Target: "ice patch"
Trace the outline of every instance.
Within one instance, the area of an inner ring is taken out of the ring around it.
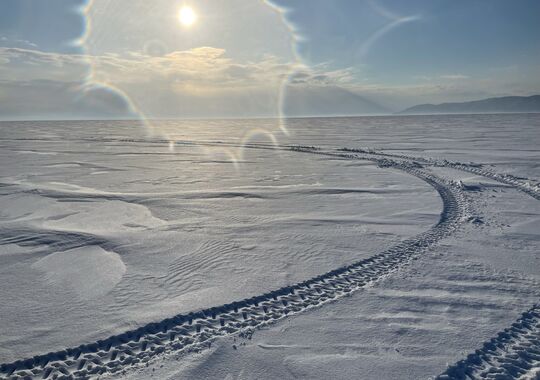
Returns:
[[[55,253],[47,256],[34,263],[32,267],[37,270],[43,272],[48,283],[55,287],[67,288],[73,291],[82,299],[94,299],[106,294],[119,282],[127,270],[121,258],[117,253],[106,251],[98,246],[88,246]]]

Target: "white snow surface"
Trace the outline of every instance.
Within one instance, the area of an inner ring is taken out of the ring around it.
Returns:
[[[289,151],[210,146],[206,142],[251,143],[272,143],[267,134],[252,131],[271,130],[280,145],[297,144],[330,148],[372,148],[389,153],[483,164],[491,170],[527,179],[540,178],[540,115],[457,115],[449,116],[290,119],[286,123],[288,135],[281,132],[275,120],[159,121],[152,132],[134,121],[0,122],[0,317],[0,363],[4,363],[97,340],[171,316],[236,301],[290,285],[371,256],[403,240],[426,230],[438,221],[442,203],[436,191],[426,183],[399,170],[377,167],[372,161],[348,160]],[[257,331],[248,339],[235,336],[218,339],[199,353],[170,354],[153,359],[149,366],[127,370],[127,378],[222,379],[348,379],[430,379],[495,336],[540,299],[540,211],[539,202],[524,193],[481,176],[444,167],[431,169],[441,177],[465,183],[474,214],[482,223],[468,223],[405,268],[347,297],[286,319]],[[172,150],[166,140],[172,136],[176,142]]]
[[[86,246],[82,247],[53,253],[44,257],[33,264],[32,268],[42,271],[46,280],[50,285],[51,288],[60,288],[72,290],[79,298],[86,299],[97,298],[106,294],[114,288],[122,278],[126,270],[126,268],[119,255],[113,252],[108,252],[97,246]]]

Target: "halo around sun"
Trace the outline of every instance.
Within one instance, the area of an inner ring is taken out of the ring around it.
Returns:
[[[188,6],[183,6],[180,10],[178,16],[180,22],[183,26],[188,27],[192,26],[197,20],[197,15],[193,9],[194,8],[192,8]]]

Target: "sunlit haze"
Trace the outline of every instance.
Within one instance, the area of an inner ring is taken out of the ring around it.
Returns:
[[[536,17],[540,10],[537,1],[421,1],[410,2],[373,0],[351,1],[248,1],[244,0],[180,2],[176,0],[80,0],[45,2],[26,0],[5,0],[0,5],[0,78],[3,84],[0,112],[3,118],[101,118],[137,116],[139,112],[150,118],[230,117],[389,114],[420,103],[458,102],[499,96],[536,94],[540,82],[540,55],[537,44],[540,33]]]
[[[187,27],[188,27],[194,24],[197,20],[197,15],[193,9],[194,8],[192,8],[188,6],[184,6],[180,9],[179,14],[179,20],[181,24]]]

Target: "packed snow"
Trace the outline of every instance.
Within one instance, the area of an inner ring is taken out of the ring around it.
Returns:
[[[275,120],[154,121],[152,130],[132,121],[1,122],[0,127],[1,160],[0,193],[0,316],[0,363],[6,363],[94,342],[179,315],[243,300],[303,282],[386,251],[394,255],[393,247],[408,241],[411,253],[393,270],[384,270],[349,295],[286,315],[254,328],[224,336],[188,350],[170,350],[138,364],[121,367],[112,377],[209,379],[340,378],[432,379],[497,335],[540,300],[539,207],[535,197],[540,171],[540,115],[495,115],[287,119],[285,134]],[[435,227],[448,211],[452,225],[433,237],[417,238]],[[528,373],[513,375],[534,376],[535,361]]]

